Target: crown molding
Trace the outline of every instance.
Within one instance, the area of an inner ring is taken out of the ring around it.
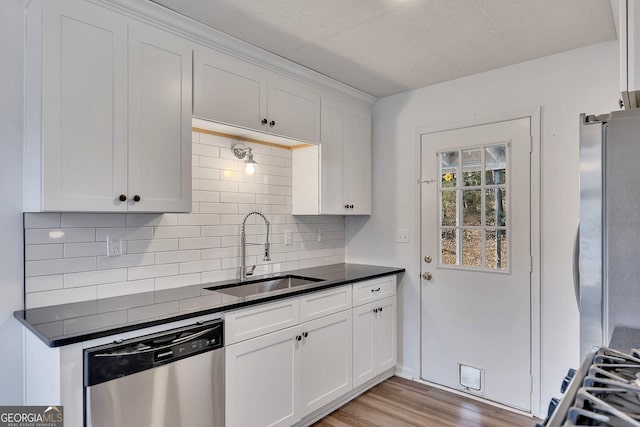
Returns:
[[[378,98],[310,69],[207,26],[148,0],[88,0],[94,3],[115,10],[130,17],[173,33],[206,47],[211,48],[262,67],[303,81],[338,96],[347,96],[360,103],[370,107]]]

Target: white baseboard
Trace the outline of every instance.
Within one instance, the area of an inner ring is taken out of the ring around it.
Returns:
[[[399,364],[396,368],[395,375],[402,378],[410,380],[414,380],[415,377],[413,369],[411,369],[405,366],[401,366]]]

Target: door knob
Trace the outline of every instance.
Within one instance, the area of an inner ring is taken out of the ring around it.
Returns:
[[[432,257],[428,255],[424,256],[424,262],[427,263],[431,263],[432,261]]]
[[[422,274],[422,278],[425,280],[431,280],[432,278],[432,274],[430,272],[426,272]]]

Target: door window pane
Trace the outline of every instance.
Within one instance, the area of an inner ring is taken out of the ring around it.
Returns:
[[[481,190],[463,190],[463,225],[468,226],[480,226],[481,224],[482,207],[481,194]]]
[[[487,226],[506,226],[507,205],[506,189],[502,188],[493,188],[485,190],[485,220]]]
[[[506,145],[496,145],[498,146],[485,147],[485,184],[488,185],[506,184]]]
[[[440,153],[440,162],[441,184],[443,188],[448,188],[456,186],[458,172],[459,166],[459,151],[452,151],[450,152],[446,152]]]
[[[476,229],[470,230],[465,228],[463,231],[463,243],[462,262],[463,266],[476,267],[482,267],[482,231]]]
[[[457,226],[457,202],[456,197],[457,193],[454,189],[454,191],[441,191],[441,225],[446,226]]]
[[[463,168],[463,180],[464,186],[481,186],[481,177],[482,163],[481,159],[482,153],[482,149],[474,149],[470,150],[462,150]]]
[[[448,265],[457,265],[457,236],[458,230],[454,229],[443,229],[441,232],[441,264]]]
[[[486,238],[485,243],[486,268],[491,269],[506,270],[508,265],[507,234],[506,230],[487,230],[485,233]]]

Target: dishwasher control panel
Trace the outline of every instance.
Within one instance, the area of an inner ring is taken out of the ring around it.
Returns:
[[[85,350],[84,357],[84,382],[86,387],[112,380],[176,361],[186,357],[222,348],[224,335],[223,320],[214,320],[199,324],[176,329],[92,348]]]

